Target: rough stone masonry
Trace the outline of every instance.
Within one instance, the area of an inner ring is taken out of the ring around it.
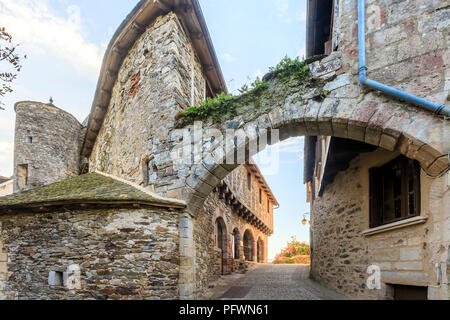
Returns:
[[[87,210],[96,213],[76,215],[74,222],[93,245],[86,248],[70,247],[71,235],[51,223],[48,203],[23,192],[18,202],[32,204],[32,210],[20,214],[35,228],[28,229],[17,220],[14,198],[8,198],[0,212],[2,228],[0,263],[0,294],[9,298],[35,296],[20,284],[24,280],[34,291],[45,286],[44,271],[63,272],[66,263],[83,263],[71,254],[72,250],[91,256],[105,252],[105,259],[92,262],[96,270],[111,270],[101,275],[82,269],[84,284],[89,286],[88,273],[99,277],[92,280],[92,292],[106,291],[95,297],[168,298],[194,298],[208,277],[198,276],[199,251],[195,250],[199,240],[195,227],[202,224],[202,211],[210,194],[238,165],[221,165],[227,155],[234,155],[235,147],[222,154],[217,146],[204,145],[204,152],[217,161],[213,165],[203,162],[179,165],[171,157],[171,152],[182,138],[175,127],[177,115],[188,107],[227,91],[198,1],[188,0],[187,5],[171,0],[154,2],[149,0],[139,3],[115,35],[108,47],[87,126],[71,137],[55,135],[51,150],[57,155],[49,163],[25,169],[24,163],[15,162],[15,182],[44,184],[67,178],[77,172],[106,173],[151,197],[153,201],[131,198],[125,200],[126,209],[121,208],[124,200],[120,192],[111,198],[76,198],[85,187],[65,188],[50,200],[58,221],[64,215]],[[293,136],[332,136],[360,141],[418,161],[426,175],[437,176],[449,167],[449,122],[430,113],[362,87],[358,81],[356,0],[338,1],[336,31],[338,48],[326,57],[309,65],[312,75],[322,85],[313,86],[297,81],[291,86],[274,78],[267,81],[267,93],[236,109],[236,116],[219,123],[205,123],[205,129],[214,128],[224,133],[231,128],[257,141],[264,130],[279,129],[281,141]],[[446,1],[404,0],[368,2],[368,51],[369,76],[442,104],[448,104],[448,8]],[[409,260],[390,262],[395,268],[419,268],[418,262],[427,267],[418,271],[429,287],[434,285],[435,271],[431,270],[430,261],[444,261],[448,246],[448,187],[441,176],[433,181],[427,195],[430,199],[429,229],[413,229],[398,237],[414,243],[397,249],[386,242],[385,256],[396,255]],[[313,262],[313,272],[334,288],[343,290],[352,297],[360,296],[361,274],[353,271],[367,259],[362,253],[351,253],[348,257],[328,258],[325,243],[314,251],[321,260]],[[341,238],[343,232],[333,229],[337,243],[344,250],[368,250],[368,244],[358,242],[365,218],[358,213],[364,202],[358,198],[333,209],[333,218],[344,212],[348,216],[342,226],[353,241]],[[149,220],[156,216],[164,229],[158,236],[179,234],[178,250],[172,263],[178,270],[178,279],[170,267],[165,274],[152,272],[166,263],[163,257],[172,255],[172,248],[153,246],[146,241],[159,227],[153,223],[147,233],[137,224],[146,222],[134,216],[143,207],[160,208],[150,213]],[[98,208],[104,201],[121,209],[120,214],[129,216],[134,225],[110,236],[119,241],[117,263],[108,256],[106,244],[97,243],[96,232],[105,233],[104,226],[95,227],[96,218],[114,224],[115,208]],[[47,153],[45,136],[52,136],[49,127],[27,133],[27,128],[20,128],[15,159],[21,159],[30,149],[23,143],[31,136],[36,160]],[[48,240],[53,236],[67,242],[63,249],[45,246],[28,254],[24,250],[27,238],[20,236],[22,231],[38,243],[43,243],[39,235]],[[417,239],[425,235],[442,254],[421,249]],[[182,206],[168,226],[163,218],[170,214],[173,201]],[[139,274],[107,274],[117,268],[126,270],[135,264]],[[347,189],[346,182],[357,183],[344,177],[336,180],[335,190]],[[136,254],[148,257],[145,247],[152,247],[148,262],[128,260]],[[24,118],[47,109],[42,116],[53,111],[36,104]],[[61,128],[76,128],[71,119],[60,116]],[[46,286],[43,297],[62,297]],[[46,169],[55,176],[48,182],[38,169]],[[370,261],[385,262],[376,253],[369,250]],[[323,222],[319,211],[316,222],[326,229],[331,221]],[[335,272],[345,275],[345,283],[335,282]],[[434,297],[444,299],[449,295],[441,290]],[[426,254],[433,256],[431,260],[415,261]],[[89,289],[83,287],[79,297],[87,296]],[[326,261],[329,272],[317,266]],[[100,184],[88,184],[96,189],[105,191]],[[349,190],[359,192],[358,186],[352,185]],[[60,270],[49,270],[52,262]],[[133,291],[126,291],[122,284],[129,285]],[[68,201],[77,208],[65,208]],[[329,208],[327,197],[322,207]],[[31,269],[42,265],[42,271]],[[73,151],[80,147],[81,154]]]

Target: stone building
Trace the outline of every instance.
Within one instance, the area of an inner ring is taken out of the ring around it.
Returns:
[[[208,197],[203,208],[199,213],[194,224],[194,235],[195,249],[199,253],[196,257],[196,279],[198,288],[206,288],[208,283],[217,279],[220,275],[244,271],[248,263],[268,263],[268,238],[273,232],[273,214],[274,206],[278,207],[277,201],[256,164],[251,160],[249,163],[240,166],[224,179]]]
[[[179,297],[179,253],[182,240],[179,229],[185,207],[182,201],[158,197],[144,189],[131,183],[100,173],[89,173],[0,199],[0,299],[173,299]]]
[[[91,113],[83,125],[71,115],[54,105],[30,101],[19,102],[15,105],[16,117],[14,160],[14,195],[0,199],[0,299],[176,299],[199,293],[221,275],[245,269],[247,263],[267,262],[268,237],[273,231],[273,207],[277,202],[256,165],[250,161],[223,181],[208,201],[194,224],[188,214],[186,201],[166,188],[173,182],[174,167],[170,161],[171,144],[179,138],[174,130],[175,116],[181,111],[219,93],[227,91],[198,1],[148,1],[141,1],[119,28],[107,49]],[[198,282],[197,288],[191,280],[195,275]]]
[[[308,9],[307,58],[301,75],[270,72],[259,89],[230,100],[220,122],[200,114],[192,124],[177,128],[187,108],[227,90],[198,0],[142,0],[119,27],[106,51],[90,115],[83,124],[53,105],[31,102],[16,103],[17,116],[14,163],[15,195],[0,199],[0,298],[34,299],[38,298],[149,299],[196,298],[219,274],[241,269],[243,260],[266,261],[267,238],[273,230],[272,211],[276,201],[254,164],[228,163],[244,150],[248,161],[260,148],[249,147],[271,133],[269,144],[292,137],[307,136],[306,178],[312,197],[312,276],[353,298],[396,298],[413,290],[421,297],[448,299],[450,214],[449,169],[450,133],[448,98],[449,82],[448,17],[450,10],[446,1],[412,0],[368,1],[363,9],[368,18],[358,23],[358,0],[310,0]],[[437,107],[434,113],[411,102],[392,98],[360,82],[361,74],[432,101]],[[179,161],[177,151],[184,138],[204,156],[198,161]],[[367,66],[360,68],[358,32],[364,21],[366,26]],[[369,290],[367,268],[373,265],[381,267],[381,290]],[[225,147],[212,137],[198,137],[198,127],[204,131],[211,129],[223,137],[232,129],[236,139],[225,139]],[[388,202],[378,201],[389,183],[402,186],[387,194]],[[249,180],[251,190],[244,191]]]
[[[5,177],[0,176],[0,197],[9,195],[13,193],[13,179]]]
[[[370,120],[380,129],[366,129],[363,142],[339,137],[315,136],[307,137],[305,147],[305,181],[308,185],[308,197],[311,201],[311,215],[312,277],[353,298],[398,299],[449,299],[450,259],[450,174],[446,166],[431,175],[421,158],[430,150],[424,145],[410,146],[406,154],[398,148],[374,144],[373,139],[381,140],[376,131],[381,129],[386,120],[394,119],[397,115],[390,105],[397,100],[379,94],[368,93],[367,104],[384,104],[383,112],[378,114],[370,113]],[[448,103],[450,56],[447,39],[449,32],[449,7],[438,1],[367,1],[367,37],[369,77],[439,103]],[[354,59],[358,49],[351,40],[356,34],[357,1],[317,1],[311,0],[308,9],[308,55],[322,54],[331,55],[336,50],[348,59]],[[368,266],[378,267],[381,272],[381,289],[373,290],[367,287]],[[443,145],[445,152],[449,151],[450,132],[447,118],[445,127],[433,132],[433,139]],[[355,74],[354,63],[351,72]]]

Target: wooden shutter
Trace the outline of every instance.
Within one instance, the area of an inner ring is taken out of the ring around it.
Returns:
[[[382,225],[383,195],[383,170],[379,168],[373,168],[369,170],[370,187],[369,191],[370,197],[370,228],[373,228]]]

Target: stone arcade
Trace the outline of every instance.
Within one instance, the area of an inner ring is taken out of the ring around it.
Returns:
[[[15,191],[30,190],[0,200],[0,298],[24,298],[196,298],[219,273],[240,266],[228,261],[232,253],[258,260],[258,236],[266,245],[268,236],[273,230],[270,215],[264,218],[251,209],[240,207],[233,183],[227,184],[238,170],[251,170],[251,166],[222,165],[224,159],[236,152],[236,147],[221,153],[216,146],[205,145],[206,152],[218,161],[179,165],[171,157],[171,151],[181,139],[176,129],[177,115],[188,107],[227,91],[208,31],[197,0],[142,0],[120,27],[107,49],[89,119],[83,125],[55,106],[32,102],[16,103]],[[256,141],[265,129],[279,129],[281,141],[293,136],[319,137],[308,145],[324,151],[335,144],[328,137],[362,143],[357,149],[351,148],[341,164],[321,153],[306,159],[309,174],[305,177],[312,195],[312,276],[353,298],[391,298],[396,285],[426,287],[429,299],[448,299],[450,228],[450,198],[448,178],[450,135],[449,120],[361,86],[358,81],[357,0],[328,0],[325,7],[317,7],[317,1],[309,1],[309,9],[322,8],[314,14],[310,11],[308,23],[308,63],[316,85],[308,85],[292,78],[287,85],[275,77],[266,77],[268,87],[256,102],[237,106],[235,114],[221,123],[204,122],[204,126],[224,132],[232,127]],[[367,8],[368,20],[367,31],[369,76],[441,104],[448,103],[449,75],[448,25],[450,9],[444,0],[388,0],[381,2],[371,1]],[[381,230],[369,223],[369,169],[383,166],[401,155],[417,162],[421,169],[421,211],[412,221]],[[63,273],[72,264],[80,264],[82,289],[70,291],[63,287],[48,287],[48,271]],[[374,291],[365,287],[365,269],[372,264],[380,264],[383,289]],[[234,220],[252,215],[251,233]],[[227,209],[221,207],[223,203],[233,206],[234,217],[229,225]],[[217,270],[206,271],[207,261],[216,261]],[[269,189],[263,194],[272,201],[267,207],[277,204]],[[231,248],[242,237],[238,250]],[[235,226],[240,234],[234,241]],[[207,206],[219,209],[211,212]],[[37,121],[29,121],[33,114]],[[221,241],[221,248],[213,247]]]

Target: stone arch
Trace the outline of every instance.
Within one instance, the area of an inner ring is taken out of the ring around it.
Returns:
[[[233,159],[238,155],[236,150],[245,149],[247,158],[254,156],[257,152],[249,146],[261,140],[268,133],[278,128],[280,142],[292,137],[305,136],[330,136],[349,139],[367,143],[391,151],[400,153],[412,159],[418,160],[424,170],[430,175],[438,175],[449,167],[448,153],[450,148],[450,141],[442,138],[450,134],[448,120],[437,117],[425,111],[396,103],[378,103],[375,98],[369,99],[373,94],[367,94],[365,100],[355,105],[353,100],[327,98],[321,102],[311,100],[305,105],[292,104],[288,101],[293,99],[288,97],[284,106],[276,108],[260,116],[254,120],[244,123],[240,117],[220,125],[220,131],[226,136],[225,132],[231,123],[241,123],[236,131],[238,135],[243,134],[248,138],[241,144],[227,150],[212,149],[208,151],[208,159],[190,166],[191,175],[186,178],[186,185],[180,193],[182,198],[187,201],[189,210],[194,215],[214,188],[232,171],[240,165],[225,164],[227,159]],[[275,141],[268,141],[269,146]]]
[[[215,243],[217,248],[221,250],[221,274],[229,274],[229,260],[228,255],[229,257],[228,246],[228,238],[227,227],[225,221],[222,217],[218,217],[215,222]]]
[[[251,230],[250,229],[246,229],[243,236],[244,257],[245,261],[254,261],[255,255],[255,249],[254,247],[255,243],[254,236]]]

